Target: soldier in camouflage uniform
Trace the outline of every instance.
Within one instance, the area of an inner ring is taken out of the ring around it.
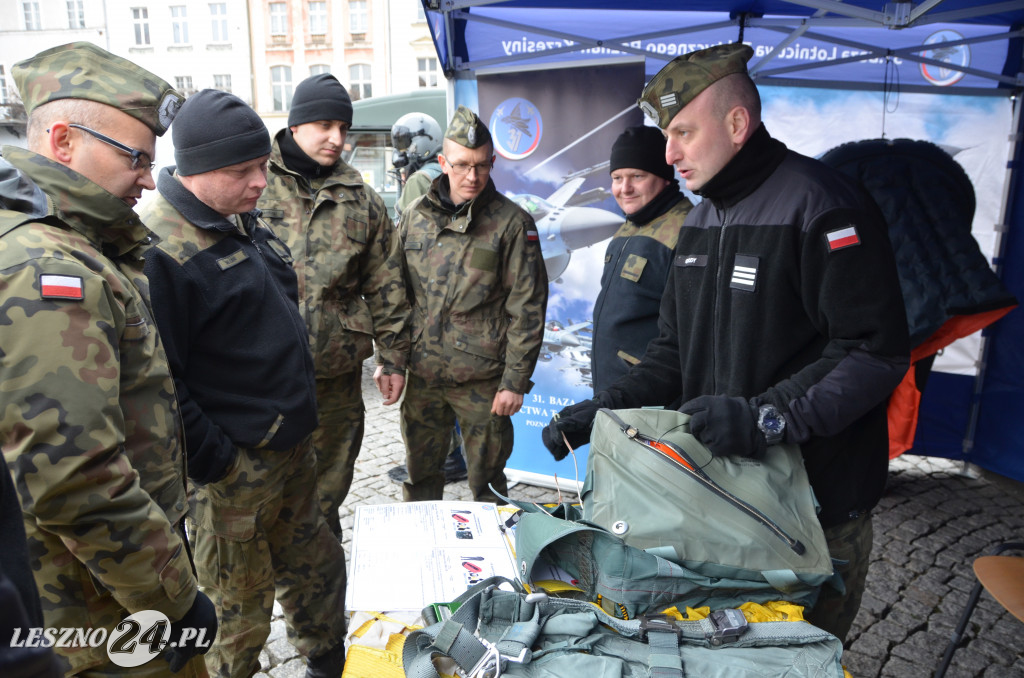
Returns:
[[[613,144],[609,163],[613,195],[627,218],[607,246],[600,291],[596,300],[593,315],[594,329],[591,356],[594,392],[599,392],[607,388],[633,365],[639,363],[649,341],[657,336],[660,303],[671,268],[677,239],[691,204],[681,192],[672,166],[665,162],[665,138],[656,127],[639,126],[626,129]]]
[[[264,219],[291,250],[298,281],[300,311],[306,323],[314,359],[320,424],[312,437],[317,459],[317,487],[323,512],[336,537],[341,538],[339,511],[350,486],[364,431],[364,409],[361,388],[362,363],[373,354],[373,341],[377,343],[378,381],[387,405],[397,402],[404,386],[408,339],[401,331],[410,313],[403,279],[400,243],[382,198],[340,156],[352,118],[352,103],[346,90],[332,74],[314,75],[296,86],[287,126],[275,136],[269,165],[268,184],[259,204]]]
[[[203,627],[208,641],[216,634],[216,619],[211,601],[199,591],[181,525],[186,511],[185,460],[178,407],[167,357],[148,304],[142,257],[152,236],[132,210],[143,189],[154,188],[151,169],[156,136],[165,133],[182,101],[180,95],[158,77],[89,43],[74,43],[50,49],[15,65],[12,71],[28,113],[28,150],[5,146],[0,164],[0,440],[20,498],[31,559],[47,628],[114,629],[127,615],[146,610],[160,611],[172,621],[173,640],[182,627]],[[103,646],[56,649],[67,675],[96,672],[103,675],[168,676],[185,666],[179,675],[206,675],[198,646],[168,649],[164,657],[129,669],[113,664]]]
[[[494,160],[491,133],[474,113],[461,105],[447,129],[441,163],[444,174],[433,182],[429,192],[403,212],[399,225],[408,268],[412,312],[409,376],[402,408],[401,429],[407,448],[408,479],[402,488],[406,501],[441,499],[445,482],[443,466],[456,416],[462,428],[468,467],[468,482],[475,500],[500,502],[495,493],[508,495],[504,467],[513,447],[512,415],[520,408],[541,348],[547,297],[547,280],[535,224],[530,215],[499,193],[488,176]]]
[[[260,669],[259,655],[269,634],[275,594],[284,611],[290,641],[306,657],[308,678],[339,678],[344,660],[345,560],[343,550],[324,519],[314,490],[316,465],[310,437],[317,424],[314,369],[305,326],[297,306],[297,283],[287,246],[258,220],[257,202],[266,184],[266,165],[271,150],[269,133],[256,112],[234,95],[208,88],[188,98],[172,129],[176,166],[162,170],[156,183],[160,195],[141,212],[145,221],[163,240],[146,253],[145,271],[150,281],[155,319],[164,337],[182,411],[191,478],[198,486],[191,522],[199,580],[217,607],[222,632],[205,659],[212,674],[246,678]]]

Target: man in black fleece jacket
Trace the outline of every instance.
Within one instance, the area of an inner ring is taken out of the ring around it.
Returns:
[[[215,90],[204,90],[187,99],[172,130],[177,167],[164,169],[157,178],[158,198],[139,213],[161,240],[145,257],[155,318],[166,347],[180,403],[188,454],[188,474],[198,487],[190,517],[199,581],[219,611],[220,633],[205,660],[212,676],[249,676],[260,669],[259,655],[268,636],[275,591],[289,626],[289,639],[308,660],[307,677],[340,677],[344,659],[345,561],[343,551],[324,519],[316,494],[316,463],[310,437],[317,424],[316,385],[306,328],[297,306],[297,281],[288,247],[260,222],[256,204],[266,186],[267,164],[271,148],[269,133],[257,114],[238,97]]]
[[[652,78],[641,96],[640,106],[666,134],[666,159],[703,201],[690,212],[681,231],[659,318],[660,331],[637,366],[592,400],[565,408],[542,435],[555,457],[566,454],[563,432],[572,444],[586,443],[597,407],[620,408],[683,403],[679,410],[690,415],[690,431],[714,454],[759,457],[769,445],[783,442],[800,444],[810,481],[822,508],[819,518],[846,589],[843,595],[827,585],[807,619],[844,640],[859,607],[869,560],[872,536],[870,513],[884,489],[888,459],[887,400],[909,365],[909,341],[902,298],[884,220],[868,194],[822,163],[795,153],[770,136],[761,121],[760,97],[745,68],[753,52],[749,46],[731,43],[677,57]]]

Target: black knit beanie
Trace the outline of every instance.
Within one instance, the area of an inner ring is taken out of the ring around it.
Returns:
[[[643,170],[667,180],[674,178],[674,168],[666,162],[666,139],[658,128],[650,126],[636,126],[627,128],[616,140],[612,147],[610,159],[610,172],[623,168]]]
[[[353,108],[350,96],[345,88],[333,75],[325,73],[308,77],[296,86],[292,100],[288,121],[288,127],[323,120],[339,120],[348,124],[352,124]]]
[[[270,135],[263,121],[252,108],[235,95],[212,89],[205,89],[187,98],[171,127],[177,174],[187,176],[203,173],[268,155],[271,151]]]

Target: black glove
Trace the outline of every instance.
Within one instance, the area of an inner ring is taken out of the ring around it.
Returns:
[[[553,417],[551,421],[542,431],[542,441],[558,462],[567,456],[569,452],[562,437],[563,432],[570,446],[574,449],[589,442],[594,419],[598,410],[601,406],[596,399],[592,399],[579,402],[575,404],[564,408]]]
[[[767,450],[767,443],[763,433],[758,429],[755,411],[746,399],[740,397],[718,396],[701,396],[685,403],[679,408],[680,412],[691,415],[689,423],[690,431],[698,440],[714,454],[721,456],[729,455],[762,458]]]
[[[217,632],[218,624],[215,608],[209,598],[198,590],[196,597],[189,611],[178,622],[172,622],[169,641],[178,644],[182,639],[182,631],[186,628],[194,629],[195,636],[175,647],[168,646],[162,654],[172,672],[177,673],[196,655],[205,654],[211,647]]]

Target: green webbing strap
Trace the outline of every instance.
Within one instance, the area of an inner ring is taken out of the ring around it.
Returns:
[[[671,632],[649,631],[647,636],[650,653],[648,660],[651,678],[683,678],[683,665],[679,650],[679,639],[677,635]]]
[[[539,605],[533,605],[531,619],[513,623],[494,646],[502,656],[512,658],[521,663],[529,663],[532,659],[532,653],[531,649],[540,634],[541,629]],[[531,604],[523,600],[520,605],[521,609]]]
[[[460,605],[451,618],[410,634],[403,645],[403,664],[406,678],[440,678],[431,660],[439,654],[447,655],[465,672],[470,672],[491,649],[474,635],[478,623],[481,595],[487,589],[509,581],[501,577],[493,577],[480,582],[455,599]]]

